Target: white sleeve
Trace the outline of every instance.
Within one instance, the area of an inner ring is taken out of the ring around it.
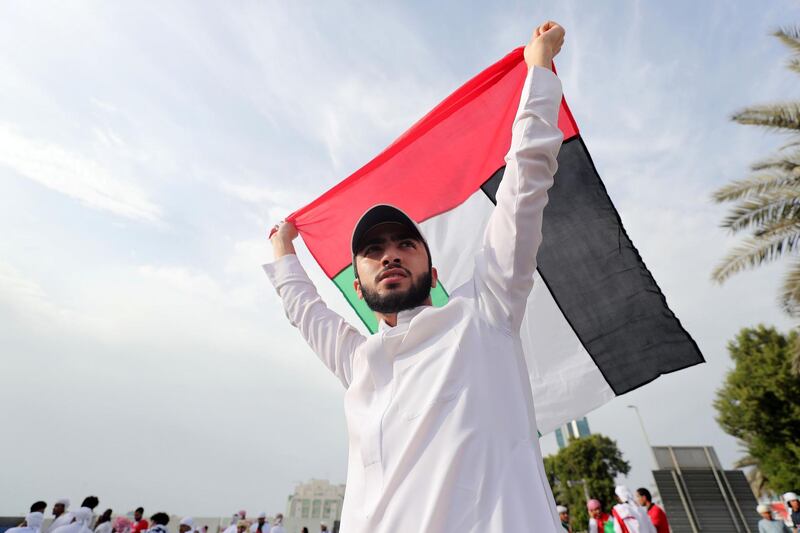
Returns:
[[[558,116],[562,93],[560,79],[547,68],[534,67],[529,71],[524,84],[517,114],[513,124],[511,146],[506,158],[504,175],[496,195],[496,203],[485,231],[481,249],[476,257],[475,272],[476,289],[481,307],[490,322],[504,330],[518,331],[523,318],[526,302],[533,285],[533,278],[536,268],[536,255],[542,240],[542,217],[548,198],[547,192],[553,183],[553,177],[557,169],[557,156],[564,136],[558,127]]]
[[[349,387],[352,377],[352,358],[357,347],[367,339],[343,318],[326,306],[294,253],[262,266],[282,300],[287,317],[292,325],[296,327],[312,349],[322,361],[339,379],[345,387]]]

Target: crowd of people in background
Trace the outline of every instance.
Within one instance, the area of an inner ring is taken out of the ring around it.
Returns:
[[[145,517],[143,508],[139,507],[133,512],[133,516],[118,516],[114,519],[112,509],[107,509],[97,517],[94,511],[99,504],[99,499],[95,496],[87,496],[77,510],[70,510],[70,500],[65,498],[56,501],[52,509],[52,522],[45,527],[46,502],[38,501],[31,505],[30,511],[19,526],[8,529],[5,533],[168,533],[167,527],[171,517],[166,512],[158,512],[150,516],[149,521]],[[234,514],[230,524],[224,528],[220,526],[215,533],[285,533],[282,513],[277,513],[271,522],[264,511],[254,520],[249,520],[244,509]],[[184,517],[179,521],[178,533],[209,533],[209,525],[195,526],[193,517]],[[328,532],[327,525],[323,523],[320,527],[320,532]]]
[[[617,486],[615,491],[617,503],[611,507],[610,512],[606,512],[601,501],[591,498],[587,503],[589,518],[588,533],[669,533],[670,529],[666,514],[663,509],[652,501],[652,496],[649,490],[645,488],[637,489],[635,497],[626,486]],[[560,505],[556,508],[565,531],[572,533],[568,508]]]
[[[758,505],[757,510],[758,514],[762,517],[759,523],[759,533],[798,533],[800,530],[800,499],[796,493],[792,492],[788,492],[783,495],[783,500],[787,509],[788,516],[793,527],[789,528],[782,519],[775,518],[772,507],[762,504]]]
[[[44,529],[47,502],[38,501],[31,505],[30,511],[19,526],[8,529],[5,533],[168,533],[167,526],[171,518],[166,512],[156,512],[148,520],[144,518],[144,508],[138,507],[133,513],[132,519],[126,516],[113,517],[113,510],[107,509],[96,518],[94,512],[100,501],[96,496],[87,496],[77,510],[69,511],[70,500],[65,498],[57,500],[53,505],[52,511],[53,521]],[[617,486],[615,490],[617,503],[606,512],[602,502],[592,498],[586,503],[589,517],[588,533],[671,533],[665,510],[654,503],[650,491],[645,488],[637,488],[635,497],[626,486]],[[791,528],[775,516],[771,507],[763,504],[757,505],[757,512],[761,517],[758,533],[800,533],[800,498],[795,492],[787,492],[783,497],[792,524]],[[248,519],[245,509],[234,514],[227,528],[218,527],[216,533],[285,533],[282,513],[277,513],[270,523],[265,512],[261,512],[254,521]],[[209,533],[209,525],[196,526],[191,516],[180,519],[178,533]],[[562,525],[567,532],[572,533],[568,508],[558,504],[557,509]],[[320,533],[329,532],[328,527],[324,522],[320,524]],[[309,533],[308,529],[304,527],[301,533]]]
[[[665,510],[654,503],[650,491],[645,488],[637,489],[635,496],[624,486],[617,486],[615,491],[617,503],[611,507],[610,512],[606,512],[601,501],[592,498],[586,503],[589,517],[588,533],[670,533],[670,528]],[[770,506],[763,504],[757,505],[757,512],[761,517],[758,526],[758,533],[800,533],[800,497],[794,492],[784,493],[783,498],[792,527],[788,526],[783,520],[777,517]],[[571,533],[569,510],[566,506],[558,505],[557,509],[563,528]]]

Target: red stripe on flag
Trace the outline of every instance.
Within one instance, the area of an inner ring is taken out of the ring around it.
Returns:
[[[310,251],[327,275],[332,278],[350,263],[350,240],[354,226],[362,213],[375,204],[386,203],[396,205],[420,222],[456,207],[468,198],[497,170],[504,165],[504,157],[510,145],[512,125],[527,70],[521,46],[470,80],[432,110],[370,162],[312,202],[289,216],[296,225]],[[559,125],[566,140],[578,134],[578,128],[563,99],[559,115]]]

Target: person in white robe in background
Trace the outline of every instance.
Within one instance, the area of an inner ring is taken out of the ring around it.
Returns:
[[[44,515],[40,512],[31,512],[26,515],[23,525],[17,527],[13,527],[6,530],[6,533],[40,533],[40,529],[44,520]]]
[[[619,523],[620,519],[623,522],[629,533],[656,533],[655,528],[645,508],[638,505],[631,492],[626,486],[618,486],[614,489],[620,503],[613,507],[614,527],[616,533],[623,533],[623,530]]]
[[[53,533],[93,533],[90,527],[93,517],[92,509],[88,507],[82,507],[73,512],[73,522],[63,526],[61,526],[54,530]]]
[[[52,533],[59,527],[71,523],[74,517],[72,513],[68,511],[70,504],[70,500],[67,498],[62,498],[57,500],[54,504],[52,513],[54,517],[53,521],[49,525],[46,530],[46,533]]]

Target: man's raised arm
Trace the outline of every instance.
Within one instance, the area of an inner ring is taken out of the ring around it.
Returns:
[[[274,228],[270,236],[275,259],[273,263],[264,265],[264,269],[283,302],[286,314],[292,325],[296,327],[312,349],[329,369],[348,387],[352,378],[352,358],[356,348],[365,341],[365,337],[339,315],[327,308],[297,258],[293,243],[298,234],[296,227],[291,222],[284,222]]]
[[[481,251],[476,260],[476,283],[481,305],[489,320],[495,325],[513,332],[519,331],[536,268],[536,255],[542,239],[542,214],[548,199],[547,191],[552,184],[557,165],[556,158],[564,137],[558,127],[559,108],[562,95],[561,84],[551,69],[552,61],[563,45],[564,30],[554,22],[548,22],[536,28],[524,52],[525,61],[529,69],[523,88],[518,111],[513,125],[511,147],[505,159],[506,165],[503,178],[496,195],[496,205],[490,217],[485,233]]]

